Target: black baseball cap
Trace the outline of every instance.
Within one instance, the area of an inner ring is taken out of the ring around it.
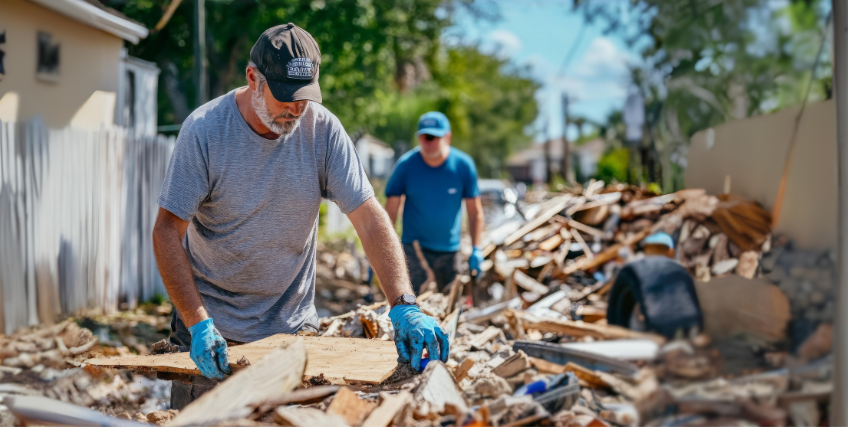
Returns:
[[[322,98],[318,81],[321,56],[317,43],[309,33],[296,25],[289,23],[270,28],[261,35],[252,48],[250,54],[251,60],[265,77],[270,90],[275,99],[281,102],[292,102],[302,100],[308,100],[322,103]]]

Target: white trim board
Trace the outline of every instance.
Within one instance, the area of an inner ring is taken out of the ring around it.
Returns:
[[[135,44],[141,39],[146,37],[149,33],[148,29],[141,25],[119,17],[97,7],[82,0],[29,0],[32,2],[88,25],[114,35]]]

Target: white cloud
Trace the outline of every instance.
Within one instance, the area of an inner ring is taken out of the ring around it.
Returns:
[[[609,110],[617,105],[623,105],[629,86],[627,63],[637,60],[621,50],[608,38],[599,37],[591,41],[581,57],[575,57],[563,76],[559,74],[561,65],[541,55],[529,55],[523,63],[532,67],[532,72],[543,85],[537,96],[540,108],[540,114],[536,124],[538,129],[547,128],[548,135],[560,135],[562,127],[561,93],[568,93],[573,102],[571,109],[573,113],[585,116],[595,120],[602,120]]]
[[[553,64],[546,58],[540,55],[533,55],[527,58],[526,64],[531,66],[535,75],[542,81],[547,92],[567,92],[575,99],[585,102],[619,97],[623,98],[627,95],[628,75],[627,65],[630,59],[627,54],[618,49],[608,38],[598,37],[590,43],[582,57],[575,59],[564,75],[559,74],[560,64]]]
[[[497,29],[489,33],[483,43],[484,49],[501,57],[506,58],[510,58],[522,48],[522,44],[519,38],[513,33],[509,31],[501,29]]]
[[[627,69],[628,55],[620,50],[613,44],[611,40],[605,37],[598,37],[591,42],[582,58],[575,63],[572,67],[573,73],[583,79],[597,79],[620,78],[627,75]]]

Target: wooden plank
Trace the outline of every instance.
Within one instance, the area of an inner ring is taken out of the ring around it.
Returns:
[[[564,195],[550,201],[549,207],[541,212],[532,220],[528,222],[516,231],[509,235],[504,241],[504,246],[508,246],[524,236],[526,234],[542,225],[555,215],[562,211],[567,205],[572,196],[570,195]]]
[[[576,377],[588,386],[592,388],[601,388],[605,389],[611,386],[606,382],[597,374],[591,370],[573,362],[568,362],[565,366],[565,370],[568,372],[572,372]]]
[[[493,326],[488,326],[484,331],[477,335],[471,340],[470,345],[472,349],[479,349],[485,346],[484,345],[502,333],[501,329]]]
[[[590,260],[594,259],[594,254],[591,249],[576,229],[570,229],[571,233],[575,240],[581,247],[586,257]]]
[[[482,323],[500,314],[500,313],[508,308],[520,308],[523,303],[520,297],[517,297],[501,302],[483,309],[477,312],[469,314],[466,319],[467,322],[477,324]]]
[[[376,405],[361,398],[348,388],[344,387],[337,392],[332,401],[326,410],[327,414],[334,414],[344,419],[351,426],[357,426],[375,409]]]
[[[509,378],[520,373],[529,368],[531,365],[527,355],[522,351],[520,350],[492,370],[493,373],[504,378]]]
[[[426,278],[424,283],[419,285],[418,289],[421,290],[427,289],[431,283],[435,283],[435,276],[433,271],[430,267],[423,253],[419,243],[417,240],[413,241],[413,246],[421,268],[425,270],[426,274]]]
[[[539,372],[542,373],[554,374],[557,375],[566,372],[566,367],[563,365],[548,361],[544,359],[532,357],[527,356],[531,366]]]
[[[549,288],[541,284],[531,277],[519,270],[515,270],[513,273],[513,278],[516,284],[527,291],[532,292],[543,295],[549,292]]]
[[[257,409],[256,414],[261,415],[281,406],[293,404],[306,404],[317,403],[327,397],[336,393],[341,387],[337,385],[329,385],[327,386],[319,386],[295,390],[289,392],[276,399],[265,401]]]
[[[572,228],[572,230],[576,229],[582,232],[599,238],[606,238],[610,237],[604,232],[593,227],[588,226],[577,221],[571,219],[567,219],[566,222],[568,226]]]
[[[305,407],[280,407],[275,410],[274,414],[274,418],[277,423],[283,426],[302,427],[349,427],[344,419],[336,415],[328,414],[315,408]]]
[[[457,383],[459,383],[465,378],[472,367],[473,367],[475,363],[474,359],[466,358],[457,368],[454,375]]]
[[[592,259],[585,257],[564,268],[561,272],[566,276],[578,271],[583,271],[598,267],[614,259],[618,256],[620,249],[626,246],[631,247],[638,243],[652,233],[657,228],[656,226],[644,230],[632,236],[623,243],[616,244],[611,246],[599,253]]]
[[[636,339],[641,338],[650,339],[660,343],[664,343],[665,339],[658,335],[647,333],[643,333],[632,331],[628,329],[616,326],[587,323],[561,319],[540,318],[522,311],[509,309],[504,315],[508,317],[513,316],[522,322],[523,326],[527,329],[536,329],[543,333],[547,332],[556,333],[572,336],[579,337],[589,336],[598,339],[606,340],[617,339]]]
[[[613,193],[608,193],[599,195],[597,200],[581,204],[576,205],[567,212],[569,216],[577,212],[594,208],[601,206],[617,203],[621,199],[622,193],[620,192],[615,192]]]
[[[539,228],[523,236],[521,240],[527,243],[534,242],[543,239],[556,233],[563,225],[555,223],[544,227]]]
[[[257,360],[187,406],[172,420],[166,425],[171,426],[180,426],[214,424],[221,424],[227,421],[247,418],[262,402],[272,399],[279,398],[301,384],[307,360],[307,349],[302,338],[279,345],[266,353],[266,357]]]
[[[379,393],[382,399],[382,403],[366,418],[362,425],[366,427],[385,427],[389,426],[397,414],[405,407],[412,402],[413,395],[407,391],[401,391],[397,394],[393,395],[383,392]],[[315,427],[314,425],[308,427]]]
[[[332,384],[379,384],[393,373],[397,365],[397,355],[394,343],[389,341],[331,337],[299,337],[303,340],[310,358],[304,374],[304,380],[321,375]],[[114,357],[90,359],[85,362],[95,367],[156,371],[195,375],[200,375],[199,371],[187,352],[157,355]],[[229,347],[228,352],[231,367],[235,370],[243,369],[234,363],[242,357],[246,357],[249,362],[254,363],[282,344],[295,342],[299,338],[292,335],[279,334],[252,343]]]
[[[558,233],[545,240],[539,244],[539,249],[546,251],[552,251],[557,248],[563,243],[565,239]]]

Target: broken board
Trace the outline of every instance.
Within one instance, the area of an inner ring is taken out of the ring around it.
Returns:
[[[289,344],[299,338],[304,340],[308,356],[308,362],[304,375],[304,381],[321,375],[332,384],[378,384],[385,380],[395,371],[397,364],[397,352],[393,342],[374,339],[341,338],[335,337],[300,337],[292,335],[279,334],[252,343],[228,347],[228,353],[230,364],[234,371],[245,368],[235,363],[244,356],[249,362],[256,363],[270,351],[285,343]],[[114,357],[90,359],[85,362],[93,367],[165,372],[192,375],[201,375],[188,352],[157,355]]]

